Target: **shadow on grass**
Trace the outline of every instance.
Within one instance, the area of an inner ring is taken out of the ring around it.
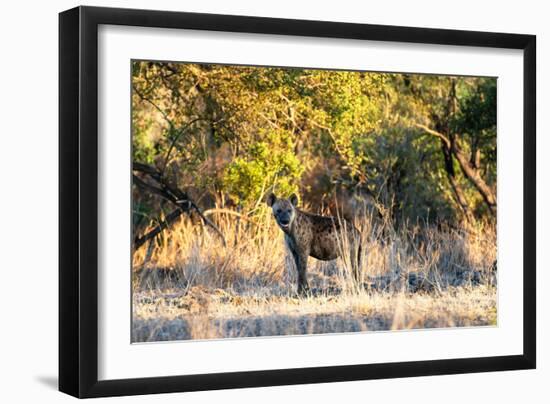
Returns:
[[[249,316],[233,318],[210,319],[206,316],[198,315],[168,320],[134,320],[133,325],[133,342],[171,341],[176,340],[226,338],[239,338],[318,334],[386,330],[391,327],[392,319],[381,316],[368,317],[359,315],[333,314],[279,315],[257,316]]]

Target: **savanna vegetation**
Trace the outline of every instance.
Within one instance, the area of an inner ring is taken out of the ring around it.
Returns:
[[[483,325],[496,324],[496,78],[379,73],[135,61],[132,66],[133,224],[133,341],[260,336],[393,329]],[[272,219],[264,198],[272,191],[282,196],[298,193],[302,210],[344,217],[354,222],[361,233],[363,255],[360,281],[353,278],[345,259],[328,262],[312,261],[309,271],[311,294],[296,296],[293,263],[287,258],[282,234]]]

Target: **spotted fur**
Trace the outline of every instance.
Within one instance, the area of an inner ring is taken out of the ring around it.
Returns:
[[[307,278],[307,262],[309,256],[325,261],[334,260],[340,256],[341,247],[339,243],[345,233],[350,246],[350,255],[354,276],[358,277],[360,253],[360,236],[358,230],[348,221],[328,216],[317,215],[303,211],[297,208],[298,198],[294,194],[288,199],[281,199],[272,194],[267,198],[267,204],[271,207],[275,220],[285,235],[285,241],[293,257],[298,272],[298,293],[306,293],[309,289]]]

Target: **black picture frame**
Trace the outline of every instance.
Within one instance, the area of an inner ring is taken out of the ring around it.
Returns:
[[[536,36],[526,35],[313,21],[175,12],[87,7],[78,7],[59,14],[59,287],[59,390],[77,397],[96,397],[314,383],[525,369],[533,369],[536,365],[536,216],[536,152]],[[289,369],[98,381],[98,90],[98,28],[100,24],[201,30],[398,42],[516,49],[523,50],[524,65],[523,88],[523,139],[524,145],[523,168],[524,181],[523,242],[523,355],[505,356]]]

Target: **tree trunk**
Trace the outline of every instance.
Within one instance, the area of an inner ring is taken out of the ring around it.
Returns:
[[[461,185],[456,178],[456,174],[454,169],[453,160],[453,156],[445,141],[441,139],[441,148],[443,153],[445,165],[446,174],[454,194],[455,199],[461,210],[461,212],[466,220],[466,221],[471,222],[473,221],[473,216]]]
[[[467,177],[482,196],[492,215],[496,217],[496,204],[497,206],[496,196],[488,184],[484,181],[479,172],[479,170],[471,165],[470,161],[458,146],[453,140],[451,149],[459,164],[463,173]]]

